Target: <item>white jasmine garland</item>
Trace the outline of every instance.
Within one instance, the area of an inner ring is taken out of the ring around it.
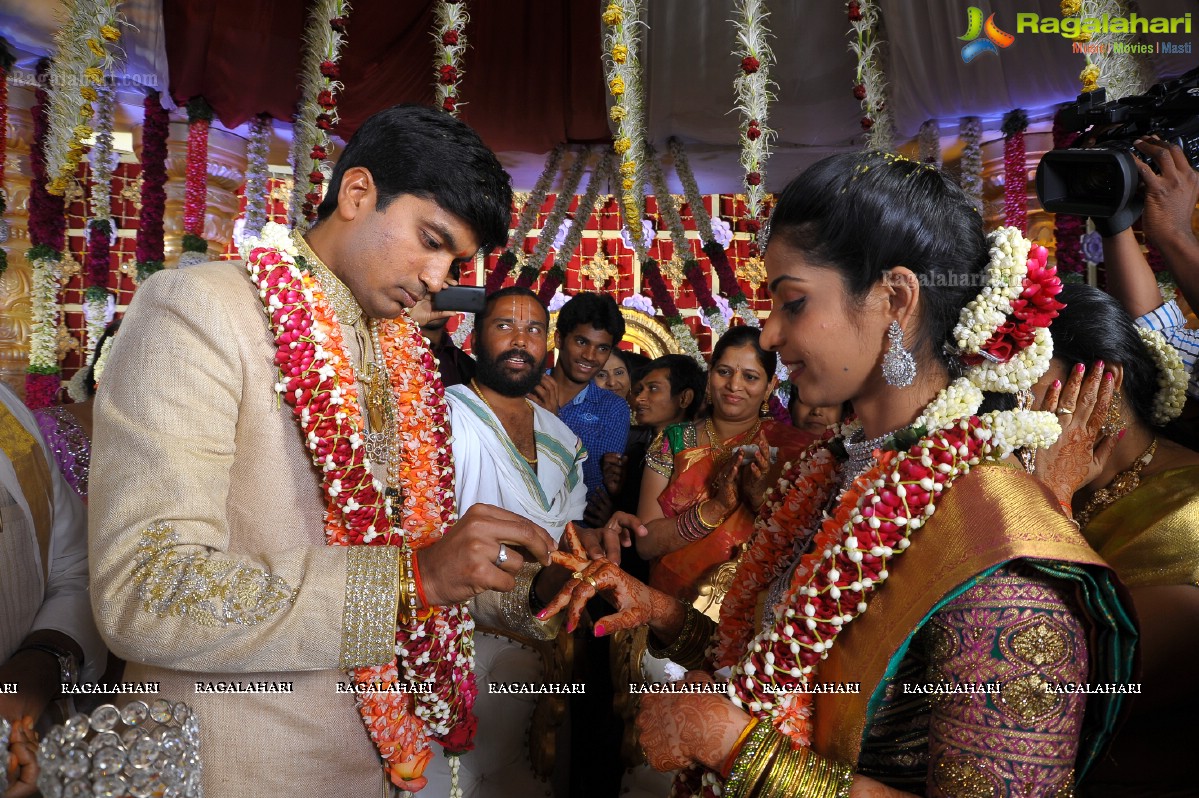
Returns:
[[[1053,352],[1053,340],[1047,328],[1039,328],[1035,330],[1033,342],[1016,354],[1007,363],[997,363],[987,360],[970,370],[970,379],[984,391],[1006,393],[1017,393],[1031,388],[1048,370]]]
[[[1011,302],[1020,296],[1023,289],[1023,280],[1027,273],[1027,261],[1032,245],[1016,227],[1002,227],[987,235],[990,246],[990,261],[986,270],[986,282],[980,294],[961,311],[958,324],[952,332],[960,353],[976,356],[1012,311]]]
[[[1060,423],[1054,413],[1028,410],[1012,410],[1010,411],[994,411],[981,417],[985,426],[990,432],[990,443],[994,451],[994,456],[1001,458],[1011,455],[1018,448],[1046,448],[1054,444],[1062,432]]]
[[[1188,382],[1187,372],[1176,349],[1169,343],[1161,332],[1138,326],[1137,331],[1151,354],[1158,370],[1158,383],[1159,389],[1155,395],[1151,422],[1157,426],[1165,425],[1180,415],[1186,400],[1186,390]]]
[[[109,83],[103,83],[97,87],[95,144],[92,151],[93,181],[90,201],[92,213],[92,221],[111,221],[111,181],[114,164],[113,135],[114,120],[115,90]]]
[[[58,329],[61,309],[57,301],[62,279],[62,266],[60,261],[51,259],[31,261],[33,276],[31,293],[32,297],[32,327],[30,339],[30,368],[42,370],[58,369]]]
[[[924,427],[929,434],[945,428],[962,418],[968,418],[976,414],[983,401],[982,391],[967,378],[963,377],[953,381],[934,398],[914,423],[915,428]]]

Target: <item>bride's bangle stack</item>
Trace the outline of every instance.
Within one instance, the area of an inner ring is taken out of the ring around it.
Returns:
[[[706,650],[714,632],[715,622],[693,607],[687,607],[685,619],[677,637],[669,646],[659,649],[654,644],[654,639],[651,634],[648,643],[649,654],[657,658],[671,660],[689,669],[695,669],[702,666],[706,658]]]
[[[789,739],[778,732],[767,722],[759,722],[753,727],[733,762],[730,774],[723,794],[729,798],[788,798],[793,795],[808,798],[849,798],[853,775],[852,768],[825,758],[806,748],[793,748]]]

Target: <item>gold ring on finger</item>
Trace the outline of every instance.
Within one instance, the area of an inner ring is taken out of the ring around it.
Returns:
[[[581,576],[582,580],[590,585],[594,588],[598,589],[598,585],[596,581],[593,577],[589,576]]]
[[[585,577],[583,573],[579,571],[572,572],[572,578],[579,581],[584,581]]]

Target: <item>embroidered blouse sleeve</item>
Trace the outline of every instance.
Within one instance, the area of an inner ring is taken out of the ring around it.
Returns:
[[[672,476],[674,456],[670,442],[663,433],[659,433],[648,446],[646,456],[646,466],[658,474],[669,480]]]
[[[116,653],[127,659],[180,670],[234,672],[329,669],[382,663],[393,655],[398,593],[398,550],[393,547],[341,547],[310,545],[308,533],[291,528],[298,518],[267,502],[255,508],[233,506],[231,500],[239,425],[257,424],[247,407],[271,385],[246,386],[247,365],[239,347],[235,313],[250,310],[216,294],[233,286],[182,271],[160,274],[141,287],[117,338],[96,404],[90,515],[92,603],[98,625]],[[290,544],[264,551],[260,542],[273,524]],[[281,495],[304,496],[283,472],[278,476]]]
[[[928,795],[938,798],[973,798],[977,796],[1021,795],[1031,798],[1073,794],[1073,770],[1087,696],[1045,689],[1050,685],[1081,684],[1088,682],[1088,651],[1086,634],[1067,593],[1048,578],[1018,564],[999,569],[942,608],[922,631],[929,649],[927,682],[938,684],[998,685],[1000,690],[938,694],[934,699],[929,724]]]

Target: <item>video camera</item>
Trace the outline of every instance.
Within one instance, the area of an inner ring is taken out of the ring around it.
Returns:
[[[1037,195],[1046,211],[1091,217],[1102,234],[1113,235],[1131,226],[1143,211],[1143,199],[1140,195],[1140,177],[1133,158],[1138,158],[1157,170],[1152,161],[1132,145],[1139,138],[1152,134],[1180,146],[1192,168],[1199,168],[1199,67],[1180,77],[1156,84],[1144,94],[1107,102],[1104,88],[1081,94],[1076,103],[1063,109],[1061,120],[1066,130],[1083,132],[1072,147],[1045,153],[1038,167],[1036,178]]]

